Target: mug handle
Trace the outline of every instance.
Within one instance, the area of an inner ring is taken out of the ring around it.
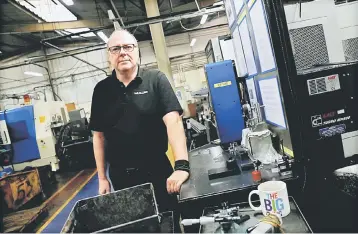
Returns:
[[[250,192],[249,195],[249,199],[248,199],[250,207],[254,210],[257,211],[261,210],[261,205],[258,207],[254,206],[251,201],[251,197],[254,193],[255,194],[259,195],[259,191],[258,190],[254,190]]]

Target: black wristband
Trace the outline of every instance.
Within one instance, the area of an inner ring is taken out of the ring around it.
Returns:
[[[190,166],[189,161],[185,160],[179,160],[175,161],[175,164],[174,169],[175,171],[180,170],[185,171],[189,173],[190,173]]]

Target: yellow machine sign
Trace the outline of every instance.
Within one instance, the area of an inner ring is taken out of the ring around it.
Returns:
[[[228,86],[232,84],[232,82],[230,81],[225,81],[227,82],[223,82],[214,84],[214,88],[218,88]]]
[[[40,123],[45,123],[46,119],[46,116],[41,116],[39,117]]]

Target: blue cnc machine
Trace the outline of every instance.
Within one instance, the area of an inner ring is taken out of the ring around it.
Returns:
[[[211,100],[215,114],[219,137],[222,144],[226,144],[241,140],[242,136],[242,131],[244,128],[244,121],[241,104],[236,78],[235,68],[231,59],[226,61],[218,62],[204,65],[209,88]]]

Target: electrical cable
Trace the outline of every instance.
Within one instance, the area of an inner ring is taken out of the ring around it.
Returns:
[[[65,70],[64,73],[57,77],[55,78],[57,79],[61,78],[68,72],[74,68],[80,61],[78,59],[75,64],[69,69]]]
[[[188,28],[184,27],[181,21],[181,19],[179,22],[182,28],[188,31],[189,30],[193,30],[197,29],[201,26],[203,25],[199,23],[200,24],[192,28]]]
[[[284,233],[281,227],[281,223],[282,224],[280,220],[277,215],[271,214],[268,215],[263,218],[262,218],[260,222],[266,223],[274,227],[274,228],[278,228],[282,234],[283,233]]]

